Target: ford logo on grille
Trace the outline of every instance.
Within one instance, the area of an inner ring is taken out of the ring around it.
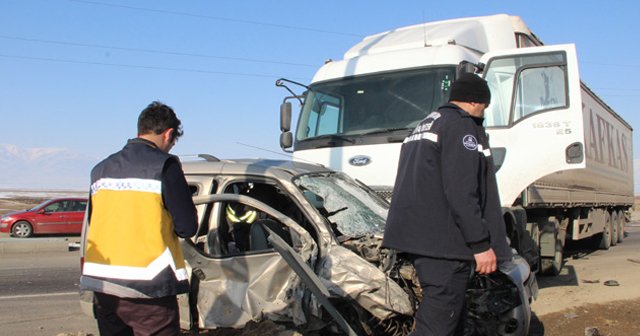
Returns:
[[[361,155],[357,156],[355,156],[349,159],[349,164],[353,166],[364,166],[369,164],[370,162],[371,164],[371,158],[367,156]]]

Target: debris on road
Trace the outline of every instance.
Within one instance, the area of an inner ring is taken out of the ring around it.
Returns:
[[[585,336],[599,336],[601,335],[598,329],[599,328],[593,327],[589,327],[585,328]]]
[[[594,280],[583,279],[582,282],[585,283],[591,284],[600,283],[600,281],[598,279]]]
[[[604,285],[607,286],[618,286],[621,285],[617,282],[619,281],[614,280],[608,280],[604,282]]]

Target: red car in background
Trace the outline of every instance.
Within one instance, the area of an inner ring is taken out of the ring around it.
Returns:
[[[5,214],[0,217],[0,232],[10,233],[13,237],[24,238],[29,237],[35,234],[68,233],[66,234],[80,234],[85,211],[87,204],[87,198],[56,198],[45,202],[29,210],[14,212]]]

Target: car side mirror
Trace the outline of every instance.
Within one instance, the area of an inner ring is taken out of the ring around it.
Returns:
[[[42,214],[46,213],[45,209],[41,209],[37,211],[38,214]]]

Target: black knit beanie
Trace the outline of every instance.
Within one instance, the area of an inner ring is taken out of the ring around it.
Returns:
[[[491,99],[490,91],[486,81],[479,76],[469,73],[463,73],[459,78],[455,80],[451,87],[450,96],[449,100],[452,101],[481,103],[489,104]]]

